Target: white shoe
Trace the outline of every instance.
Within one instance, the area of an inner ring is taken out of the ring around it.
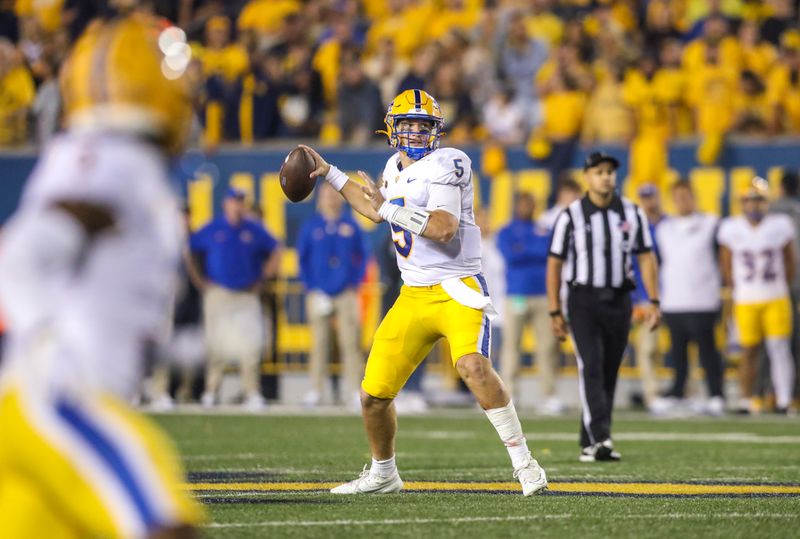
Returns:
[[[331,489],[330,493],[337,494],[374,494],[397,493],[402,489],[403,483],[396,469],[389,477],[384,477],[373,474],[367,469],[366,465],[357,479],[343,484]]]
[[[680,402],[680,399],[673,397],[658,397],[651,402],[648,407],[648,410],[651,415],[658,416],[666,416],[675,412]]]
[[[723,397],[718,396],[710,398],[705,408],[705,413],[710,416],[719,417],[725,415],[725,402]]]
[[[530,456],[525,465],[514,470],[513,477],[519,480],[522,487],[524,496],[529,496],[544,491],[548,485],[545,472],[535,459]]]
[[[215,395],[211,392],[204,392],[201,397],[201,404],[203,408],[209,409],[214,407],[216,403]]]
[[[428,405],[421,391],[403,391],[396,397],[394,402],[396,411],[398,415],[410,415],[427,413],[428,409]]]
[[[306,407],[316,407],[320,405],[322,400],[322,397],[319,391],[313,390],[309,390],[304,396],[302,400],[302,405]]]
[[[548,416],[559,416],[563,414],[565,410],[565,408],[563,404],[558,397],[552,396],[547,399],[540,410],[540,414]]]
[[[243,402],[243,406],[247,411],[252,412],[256,412],[264,410],[267,406],[266,401],[263,396],[259,393],[252,393],[246,396]]]
[[[168,394],[164,394],[152,400],[151,406],[152,410],[156,412],[166,412],[171,411],[175,409],[175,404],[172,398]]]

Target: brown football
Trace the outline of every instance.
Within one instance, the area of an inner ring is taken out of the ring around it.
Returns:
[[[280,170],[280,184],[283,191],[288,199],[293,202],[299,202],[305,199],[313,190],[316,182],[316,178],[310,178],[310,174],[315,168],[315,161],[309,152],[303,148],[297,147],[288,154]]]

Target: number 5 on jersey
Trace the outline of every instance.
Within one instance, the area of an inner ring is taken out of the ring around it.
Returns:
[[[397,225],[391,224],[392,236],[395,248],[400,255],[405,258],[408,258],[412,250],[413,238],[412,233]],[[404,197],[400,197],[389,200],[390,203],[403,207],[405,206],[405,201]]]

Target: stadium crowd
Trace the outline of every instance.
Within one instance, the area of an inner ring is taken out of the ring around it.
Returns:
[[[281,137],[313,137],[330,144],[360,144],[376,138],[386,104],[402,89],[421,88],[436,96],[447,119],[446,129],[452,145],[476,142],[526,146],[533,159],[565,160],[577,142],[631,144],[634,150],[632,175],[646,179],[665,164],[665,144],[678,137],[703,136],[698,158],[712,163],[729,133],[769,136],[800,134],[800,39],[797,6],[792,0],[595,0],[252,0],[246,1],[174,0],[141,2],[142,8],[185,30],[191,50],[187,71],[192,83],[197,119],[197,142],[210,148],[222,142],[249,143]],[[57,73],[70,44],[106,2],[100,0],[0,1],[0,146],[46,140],[59,125]]]

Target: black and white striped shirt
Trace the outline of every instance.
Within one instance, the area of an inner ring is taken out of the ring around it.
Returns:
[[[615,195],[610,205],[606,208],[596,207],[587,195],[568,206],[558,217],[554,226],[550,246],[549,255],[566,261],[564,268],[564,276],[569,285],[582,285],[598,288],[635,289],[632,268],[632,256],[651,251],[653,244],[647,219],[642,209],[627,199]]]

